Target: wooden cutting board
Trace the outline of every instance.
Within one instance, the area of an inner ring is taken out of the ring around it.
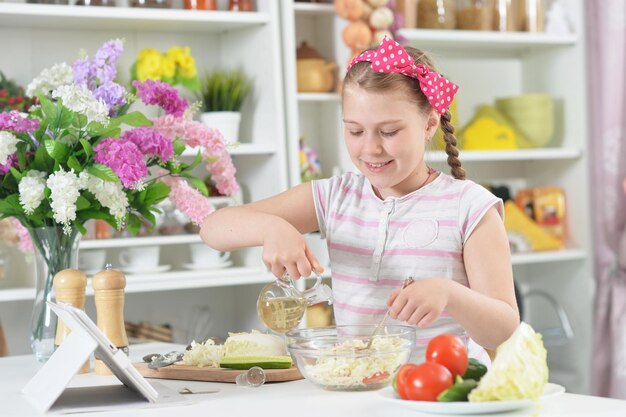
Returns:
[[[218,368],[200,368],[195,366],[183,365],[172,365],[157,369],[150,369],[147,363],[135,363],[134,367],[138,370],[140,374],[147,378],[153,378],[183,380],[234,383],[237,375],[245,371],[232,369]],[[265,369],[266,382],[283,382],[304,379],[297,367],[292,367],[288,369]]]

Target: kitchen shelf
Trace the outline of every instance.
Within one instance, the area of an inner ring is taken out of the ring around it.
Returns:
[[[264,284],[272,281],[276,278],[263,267],[233,267],[215,270],[183,271],[172,271],[155,274],[126,274],[127,283],[125,293],[138,293],[199,288],[221,287],[241,285]],[[27,300],[33,300],[35,295],[34,288],[26,287],[23,288],[0,289],[0,302]],[[93,295],[92,283],[88,282],[85,295]],[[321,276],[325,278],[331,277],[328,268]],[[315,277],[305,278],[312,281]]]
[[[63,5],[0,3],[0,27],[51,29],[95,30],[108,31],[122,30],[147,31],[169,31],[203,33],[217,33],[248,28],[267,24],[270,20],[269,14],[262,12],[247,12],[243,13],[223,11],[200,12],[193,10],[165,9],[152,9],[125,7],[87,7]]]
[[[341,98],[340,94],[336,93],[298,93],[297,96],[298,101],[303,102],[340,102]]]
[[[474,53],[480,51],[500,54],[505,53],[511,53],[515,54],[533,50],[569,46],[574,46],[579,38],[573,34],[562,35],[542,33],[514,32],[478,31],[456,30],[408,29],[401,29],[398,34],[407,39],[408,43],[421,49],[445,50],[445,49],[470,51]]]
[[[327,4],[309,3],[299,2],[295,2],[293,6],[294,11],[296,15],[335,15],[335,7],[333,3]]]
[[[587,256],[584,250],[576,249],[562,249],[564,250],[526,253],[518,253],[512,254],[512,265],[525,265],[546,263],[553,262],[559,262],[577,260],[585,260]]]
[[[197,234],[182,234],[178,235],[158,236],[136,237],[117,238],[103,239],[81,240],[79,245],[80,249],[102,249],[111,248],[132,247],[158,245],[169,245],[193,243],[197,243],[201,242],[200,236]]]
[[[501,161],[521,161],[544,160],[574,160],[582,157],[582,150],[578,148],[540,148],[536,149],[508,150],[504,151],[495,150],[493,151],[467,151],[460,149],[459,156],[462,162],[478,162]],[[447,160],[447,154],[443,151],[432,151],[427,153],[426,157],[429,161],[444,162]]]
[[[271,143],[238,143],[240,144],[235,144],[229,147],[229,153],[234,156],[243,155],[271,155],[276,153],[277,151],[276,145]],[[188,147],[181,155],[187,157],[195,156],[198,148],[192,148]]]

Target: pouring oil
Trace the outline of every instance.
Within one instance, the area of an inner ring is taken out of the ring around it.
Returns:
[[[294,328],[299,324],[305,312],[307,305],[305,298],[287,297],[275,297],[277,298],[259,300],[257,304],[257,308],[259,316],[265,325],[272,330],[279,333],[285,333]]]

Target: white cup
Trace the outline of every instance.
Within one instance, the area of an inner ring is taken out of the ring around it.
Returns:
[[[190,245],[191,260],[194,265],[199,266],[204,266],[208,267],[222,264],[228,261],[230,257],[230,252],[221,252],[214,249],[210,247],[203,243],[195,243]]]
[[[106,250],[102,249],[97,250],[93,250],[81,250],[79,253],[79,269],[86,271],[99,271],[103,269],[105,265],[106,257]]]
[[[159,246],[140,246],[138,247],[132,247],[124,249],[124,251],[120,253],[119,258],[120,265],[125,268],[133,269],[146,268],[154,268],[159,266]]]

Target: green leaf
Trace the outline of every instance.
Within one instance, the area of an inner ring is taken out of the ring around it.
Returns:
[[[114,182],[115,181],[119,181],[119,177],[112,171],[112,169],[107,166],[97,163],[88,168],[88,172],[93,175],[103,180],[108,181]]]
[[[56,117],[52,120],[50,124],[50,128],[54,130],[59,129],[65,129],[71,126],[72,122],[74,118],[74,113],[70,110],[63,106],[57,106],[57,112]]]
[[[197,78],[199,77],[195,77],[191,79],[182,79],[182,85],[191,91],[200,91],[201,89],[201,85],[200,80]]]
[[[4,203],[0,207],[7,207],[12,211],[17,214],[21,214],[24,213],[23,207],[22,206],[19,201],[19,194],[15,193],[8,196],[3,200],[0,200]],[[1,210],[4,211],[6,210]]]
[[[85,155],[89,158],[92,156],[93,152],[92,147],[89,141],[85,139],[80,139],[80,142],[85,152]]]
[[[87,209],[91,206],[91,202],[86,198],[84,196],[80,195],[76,201],[76,210],[78,211]]]
[[[79,113],[74,113],[74,118],[73,125],[80,129],[81,129],[87,126],[88,122],[88,121],[87,117],[83,114]]]
[[[186,145],[182,142],[178,140],[175,140],[173,143],[174,152],[176,156],[178,156],[182,154],[186,149]]]
[[[10,171],[17,182],[19,183],[24,176],[25,174],[21,172],[20,172],[12,166],[10,167]]]
[[[69,168],[74,169],[75,172],[78,173],[83,170],[80,163],[76,157],[72,155],[68,159],[67,164]]]
[[[171,188],[163,182],[157,181],[150,184],[146,189],[146,196],[144,200],[144,206],[150,206],[156,204],[166,198],[169,195]]]
[[[80,222],[76,221],[75,220],[74,225],[78,230],[83,235],[87,233],[87,230]]]
[[[37,170],[45,172],[51,172],[53,165],[53,159],[49,157],[48,153],[44,147],[38,147],[35,153],[35,158],[34,163],[32,167]]]
[[[27,143],[23,142],[19,142],[16,146],[17,146],[17,155],[19,168],[23,171],[26,167],[26,150],[28,146]]]
[[[127,228],[133,235],[137,234],[141,227],[141,220],[137,216],[133,214],[128,214]]]
[[[200,193],[206,197],[208,197],[209,193],[205,183],[200,179],[195,177],[184,175],[184,176],[190,183],[193,187],[197,189]]]
[[[102,210],[103,209],[97,210],[88,209],[77,212],[77,217],[79,214],[81,219],[96,219],[109,221],[114,218],[108,213],[108,209]]]
[[[139,211],[145,219],[149,221],[152,225],[155,225],[156,221],[155,215],[151,212],[148,210],[144,208],[141,208]]]
[[[146,126],[152,126],[152,122],[144,115],[140,111],[135,111],[118,117],[117,116],[116,120],[121,123],[131,126],[135,127]]]
[[[53,103],[45,96],[41,94],[41,97],[38,96],[44,115],[44,120],[46,118],[47,124],[51,124],[57,117],[57,106]]]
[[[70,151],[69,147],[63,143],[58,141],[52,140],[44,140],[44,146],[50,156],[56,161],[64,161]]]

